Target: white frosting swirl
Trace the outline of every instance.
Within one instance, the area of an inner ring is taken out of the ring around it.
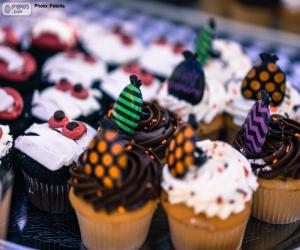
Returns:
[[[242,79],[236,79],[231,81],[228,85],[227,90],[229,100],[226,105],[225,111],[233,117],[233,121],[235,125],[240,126],[243,124],[246,118],[249,111],[254,104],[256,100],[247,99],[242,95],[241,90],[241,85]],[[300,121],[300,110],[296,107],[300,105],[300,95],[296,89],[292,87],[292,86],[288,81],[286,87],[286,92],[285,97],[283,101],[279,106],[275,107],[270,106],[270,110],[271,114],[280,114],[285,116],[287,114],[291,119],[295,120]]]
[[[218,217],[224,220],[232,214],[239,213],[244,210],[245,204],[251,200],[252,196],[258,185],[255,175],[252,173],[250,164],[244,156],[226,142],[205,140],[206,141],[197,142],[197,146],[207,153],[209,159],[199,168],[192,166],[183,179],[175,178],[170,172],[168,166],[163,167],[163,175],[162,188],[168,193],[168,199],[171,204],[183,204],[192,208],[196,214],[204,213],[208,217]]]
[[[129,78],[130,74],[125,72],[122,68],[123,67],[120,67],[109,74],[103,81],[101,85],[101,87],[106,93],[112,97],[112,98],[117,99],[122,90],[130,83]],[[160,82],[155,78],[151,85],[147,86],[148,85],[142,85],[140,88],[143,95],[143,99],[146,101],[151,101],[155,96],[160,86]]]
[[[0,112],[7,111],[13,108],[14,102],[14,100],[12,96],[7,94],[4,90],[0,88]]]
[[[96,133],[96,130],[86,124],[87,131],[80,139],[75,141],[65,136],[61,133],[61,129],[53,129],[49,128],[48,123],[42,124],[34,124],[28,128],[23,136],[19,136],[16,140],[15,145],[16,148],[51,171],[55,171],[58,170],[64,166],[68,166],[77,161],[79,157],[86,148]],[[38,135],[26,135],[26,134],[30,133],[34,133]]]
[[[288,8],[295,12],[300,10],[300,1],[298,0],[282,0],[283,4]]]
[[[252,65],[250,60],[248,56],[244,53],[241,46],[236,42],[228,40],[220,39],[215,39],[213,42],[213,48],[220,53],[220,58],[210,58],[204,67],[205,76],[215,78],[219,83],[223,84],[227,84],[229,80],[237,78],[241,78],[245,76],[250,69]]]
[[[115,64],[123,64],[133,60],[139,57],[144,49],[140,41],[132,37],[132,43],[127,45],[124,44],[119,36],[110,31],[104,31],[101,29],[93,29],[93,32],[84,32],[82,35],[82,39],[84,48],[91,54],[103,60],[108,63]]]
[[[81,116],[87,116],[91,114],[96,111],[101,109],[101,106],[97,100],[103,96],[100,91],[96,89],[88,89],[89,94],[86,99],[80,99],[72,96],[70,91],[66,92],[60,90],[55,87],[50,87],[41,92],[35,91],[33,96],[32,103],[32,115],[41,120],[46,121],[53,115],[55,111],[59,110],[63,110],[67,116],[71,119],[76,119]]]
[[[24,63],[25,63],[23,57],[16,51],[9,47],[4,46],[0,46],[0,59],[5,62],[8,66],[8,71],[15,72],[21,72],[23,71]]]
[[[63,78],[67,79],[74,83],[80,83],[89,88],[95,81],[99,81],[105,76],[106,72],[106,67],[102,61],[98,59],[95,59],[95,62],[88,62],[84,59],[84,55],[79,52],[71,56],[66,53],[60,53],[52,57],[46,61],[42,69],[42,73],[43,77],[47,79],[50,82],[56,82]]]
[[[11,135],[9,134],[10,132],[9,126],[0,125],[0,129],[2,129],[2,136],[0,138],[0,165],[1,163],[1,158],[2,158],[7,155],[7,154],[12,147],[13,145],[13,139]]]
[[[141,66],[150,72],[163,77],[169,77],[172,73],[175,68],[180,62],[184,60],[182,53],[176,53],[173,51],[174,47],[172,44],[168,44],[162,45],[154,43],[153,43],[146,49],[142,55],[139,60]]]
[[[48,18],[47,18],[37,21],[32,30],[32,34],[34,38],[46,33],[53,34],[57,36],[61,42],[71,46],[75,44],[76,42],[76,31],[74,27],[74,26],[69,23],[62,21],[58,19]]]
[[[219,84],[214,78],[210,79],[206,79],[207,85],[205,86],[205,90],[203,98],[199,104],[193,105],[184,100],[181,100],[174,96],[168,93],[168,86],[167,82],[164,83],[159,91],[156,99],[161,106],[167,108],[172,111],[176,113],[183,120],[187,122],[190,114],[194,114],[198,122],[203,122],[207,124],[211,122],[218,115],[223,113],[227,101],[227,97],[226,92],[224,86]]]

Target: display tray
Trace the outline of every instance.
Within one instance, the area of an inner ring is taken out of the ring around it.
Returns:
[[[165,19],[163,15],[158,16],[148,15],[140,11],[130,9],[123,5],[110,3],[109,1],[103,2],[85,0],[80,2],[74,1],[67,1],[64,8],[61,12],[83,27],[89,23],[97,24],[107,27],[119,24],[126,25],[131,29],[133,34],[141,40],[146,45],[160,36],[164,36],[173,41],[179,41],[185,43],[189,48],[193,47],[198,27],[185,24],[186,15],[179,23]],[[53,215],[42,212],[36,209],[29,204],[25,196],[22,176],[17,174],[13,196],[8,234],[8,240],[24,246],[40,249],[67,249],[85,249],[82,244],[79,230],[75,214],[61,215]],[[243,243],[242,248],[259,250],[272,249],[293,249],[300,246],[300,222],[287,225],[270,225],[251,218],[248,225]],[[218,37],[236,40],[242,44],[244,49],[255,62],[260,52],[276,53],[280,58],[279,65],[287,72],[288,80],[294,85],[300,87],[300,49],[295,46],[286,46],[277,41],[264,40],[238,34],[218,29]],[[170,239],[167,220],[163,210],[159,207],[153,219],[148,237],[142,249],[153,249],[164,250],[173,249]],[[31,24],[35,22],[39,16],[44,16],[50,14],[50,10],[33,13],[32,17],[18,18],[11,18],[0,17],[0,21],[5,24],[14,26],[18,31],[26,43],[26,35]]]

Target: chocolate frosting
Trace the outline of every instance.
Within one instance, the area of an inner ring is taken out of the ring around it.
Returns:
[[[170,141],[172,136],[180,122],[177,116],[172,112],[162,107],[155,102],[150,103],[144,102],[142,109],[143,115],[142,119],[139,121],[137,129],[133,135],[129,135],[118,129],[118,133],[125,139],[129,141],[134,141],[135,143],[153,151],[160,159],[164,158],[165,150]]]
[[[234,142],[234,146],[249,159],[253,170],[259,177],[266,179],[272,179],[277,177],[284,178],[289,178],[300,179],[300,163],[299,165],[300,157],[300,123],[277,114],[272,116],[269,125],[269,133],[263,148],[262,153],[256,154],[251,153],[244,144],[243,132],[241,129],[235,138]]]
[[[136,210],[144,205],[150,200],[158,198],[160,191],[161,168],[159,160],[153,155],[147,154],[141,146],[137,145],[129,145],[126,149],[128,159],[126,173],[122,180],[122,184],[118,185],[111,189],[106,188],[102,185],[99,182],[95,177],[86,175],[82,164],[78,163],[76,167],[71,168],[70,172],[73,178],[71,184],[74,188],[74,193],[88,202],[93,204],[94,209],[97,211],[104,209],[109,213],[116,211],[120,212]]]

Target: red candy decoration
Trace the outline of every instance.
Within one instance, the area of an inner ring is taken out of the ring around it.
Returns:
[[[154,77],[152,74],[144,70],[140,70],[139,74],[138,72],[138,77],[140,78],[143,83],[144,86],[149,86],[153,83]]]
[[[87,129],[84,123],[80,122],[74,122],[74,121],[65,125],[62,129],[62,134],[67,137],[73,140],[77,140],[79,139],[86,133]]]
[[[183,44],[179,42],[175,44],[173,50],[173,52],[177,54],[181,54],[185,49],[185,48],[184,44]]]
[[[79,99],[84,99],[88,98],[89,94],[88,90],[85,88],[80,84],[76,84],[76,86],[75,84],[71,91],[71,95]]]
[[[138,74],[140,70],[140,66],[136,63],[131,63],[133,64],[128,64],[124,66],[123,65],[123,69],[126,73],[131,74]]]
[[[128,46],[133,44],[133,40],[132,37],[131,37],[127,35],[123,35],[125,34],[121,35],[121,40],[124,45]]]
[[[61,79],[60,81],[56,83],[56,88],[64,92],[68,91],[73,88],[72,87],[72,86],[71,82],[66,79]]]
[[[9,27],[3,27],[1,28],[2,30],[5,34],[5,38],[3,42],[2,43],[2,44],[7,46],[14,47],[14,48],[17,47],[19,39],[17,34],[14,30]]]
[[[8,87],[4,87],[3,90],[14,99],[13,108],[7,111],[0,112],[0,119],[8,121],[17,119],[21,114],[23,110],[24,104],[23,99],[19,93],[19,92],[12,88]]]
[[[69,122],[69,121],[68,117],[66,117],[64,112],[59,110],[60,111],[56,111],[53,116],[49,119],[48,123],[50,128],[54,129],[57,128],[61,128],[68,124]]]
[[[160,45],[166,45],[168,43],[166,38],[165,37],[161,37],[155,41],[155,44]]]

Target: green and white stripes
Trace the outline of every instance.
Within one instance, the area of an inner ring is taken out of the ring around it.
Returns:
[[[211,19],[207,25],[203,27],[203,29],[200,33],[197,39],[196,50],[198,61],[200,63],[204,66],[209,56],[212,49],[212,43],[214,36],[214,23]]]
[[[131,75],[130,78],[131,84],[124,88],[118,98],[113,107],[112,118],[120,129],[125,132],[129,134],[133,134],[138,125],[138,123],[141,117],[143,101],[141,92],[139,88],[141,84],[141,82],[135,75]]]

